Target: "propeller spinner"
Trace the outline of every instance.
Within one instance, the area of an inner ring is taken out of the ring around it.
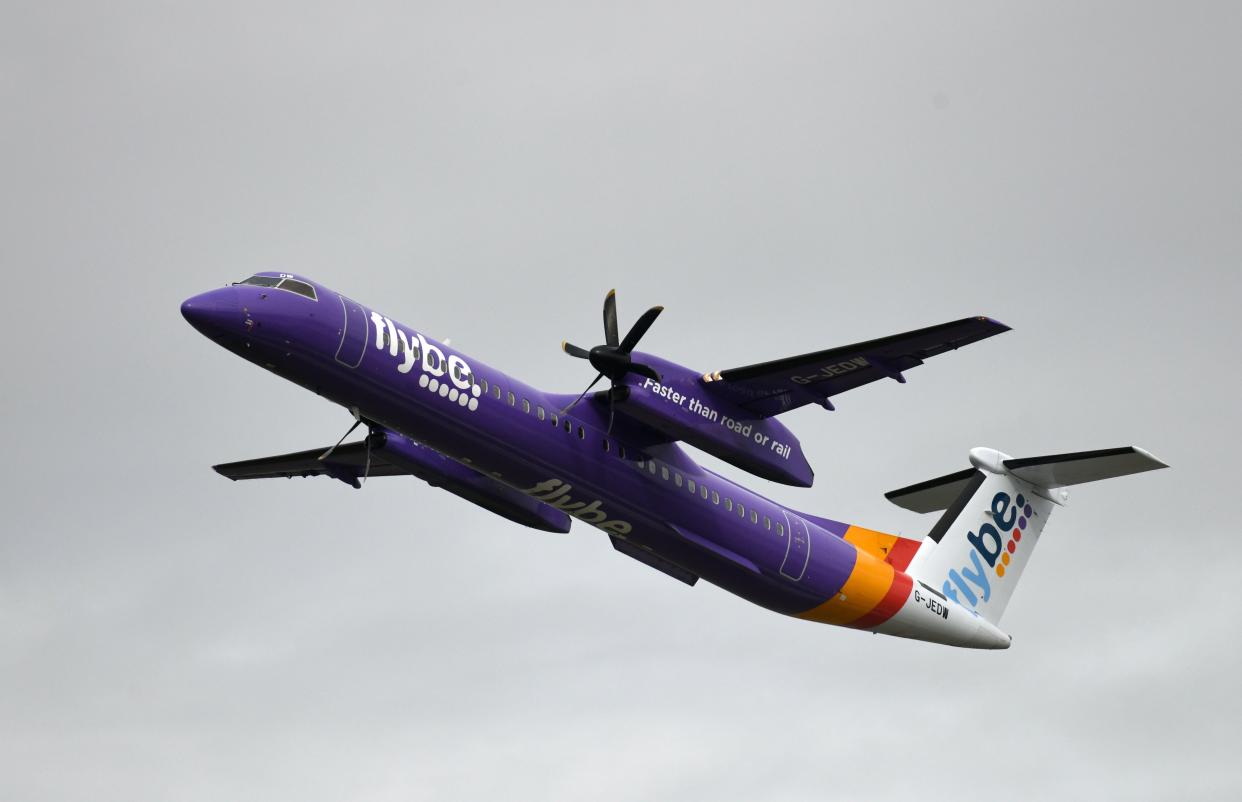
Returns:
[[[571,356],[588,360],[598,373],[596,377],[578,397],[563,411],[567,412],[578,403],[603,377],[608,377],[611,383],[609,394],[609,434],[612,428],[614,408],[617,392],[627,374],[633,373],[659,381],[660,377],[657,371],[650,366],[633,361],[631,353],[663,310],[663,306],[655,306],[646,311],[634,324],[623,339],[619,339],[615,295],[615,290],[610,290],[605,298],[603,312],[605,343],[587,350],[566,341],[562,341],[562,350]]]

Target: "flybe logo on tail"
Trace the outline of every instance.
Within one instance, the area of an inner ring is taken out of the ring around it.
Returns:
[[[397,369],[402,374],[409,373],[416,363],[421,363],[421,372],[418,380],[419,386],[467,409],[472,412],[477,410],[482,391],[468,363],[456,355],[446,356],[440,348],[417,333],[408,334],[389,319],[372,311],[371,319],[375,327],[375,348],[382,350],[387,349],[391,355],[400,359]]]
[[[983,523],[976,532],[972,531],[967,534],[967,541],[973,546],[969,553],[970,564],[950,571],[942,587],[944,594],[956,602],[974,608],[981,602],[987,602],[991,596],[991,577],[993,571],[997,579],[1003,578],[1022,539],[1022,530],[1026,528],[1035,511],[1021,493],[1014,500],[1006,492],[998,492],[993,497],[990,507],[991,523]]]

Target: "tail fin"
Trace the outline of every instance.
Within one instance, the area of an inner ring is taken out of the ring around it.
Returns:
[[[1067,486],[1167,467],[1143,449],[1129,447],[1096,451],[1016,459],[992,449],[976,448],[969,453],[974,468],[886,493],[886,497],[895,504],[917,512],[944,511],[906,570],[912,577],[942,591],[949,598],[994,624],[998,623],[1054,506],[1063,506],[1068,500]]]

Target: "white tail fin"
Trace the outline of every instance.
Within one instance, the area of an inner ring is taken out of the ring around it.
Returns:
[[[1066,486],[1168,467],[1141,448],[1122,448],[1042,457],[1015,459],[993,449],[975,448],[969,455],[974,468],[885,494],[895,504],[918,512],[945,511],[919,549],[906,571],[914,578],[943,591],[947,597],[995,624],[999,621],[1054,506],[1067,502]]]

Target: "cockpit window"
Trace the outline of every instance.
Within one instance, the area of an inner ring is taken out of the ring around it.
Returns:
[[[312,286],[304,282],[295,279],[286,278],[276,288],[290,291],[311,299],[312,300],[317,300],[315,292]]]
[[[275,287],[282,279],[278,277],[256,275],[238,283],[244,285],[249,285],[263,287]]]
[[[316,301],[317,297],[314,288],[305,282],[288,277],[256,275],[236,284],[283,289]]]

